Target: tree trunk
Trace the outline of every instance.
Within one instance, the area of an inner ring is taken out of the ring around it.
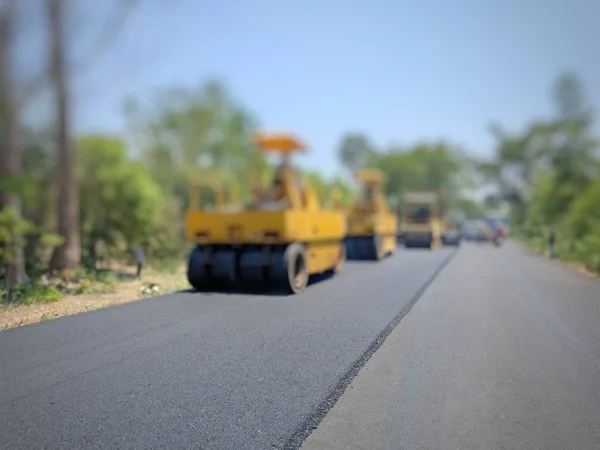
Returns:
[[[1,119],[0,134],[3,160],[0,167],[0,177],[4,178],[20,174],[22,162],[21,148],[19,140],[19,125],[18,108],[12,83],[11,44],[14,22],[14,8],[16,4],[16,0],[9,0],[0,11],[0,115]],[[9,286],[22,283],[28,282],[29,278],[25,270],[24,257],[22,238],[15,229],[12,241],[7,248],[9,257],[7,259],[6,282]],[[19,219],[22,210],[20,196],[16,193],[10,193],[2,192],[0,196],[0,209],[11,206]]]
[[[61,246],[56,248],[50,262],[51,269],[58,270],[71,270],[80,264],[81,257],[79,215],[79,194],[75,171],[75,158],[70,139],[68,76],[66,72],[64,20],[65,6],[64,0],[48,0],[48,10],[50,26],[51,56],[51,64],[52,82],[56,96],[58,129],[57,140],[59,156],[59,189],[58,212],[58,231],[64,242]]]

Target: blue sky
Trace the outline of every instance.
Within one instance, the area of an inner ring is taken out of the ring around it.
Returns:
[[[481,155],[491,154],[493,143],[486,128],[493,120],[517,130],[534,118],[552,113],[550,87],[557,74],[566,69],[575,70],[586,84],[593,105],[600,107],[600,26],[600,2],[577,0],[435,0],[407,1],[397,0],[143,0],[114,46],[76,85],[76,126],[78,131],[124,131],[121,103],[126,96],[149,97],[157,88],[172,85],[197,85],[204,79],[217,76],[225,80],[235,96],[256,113],[264,127],[294,129],[313,146],[310,155],[302,157],[302,164],[330,174],[340,171],[334,151],[341,134],[351,129],[367,133],[377,145],[406,144],[423,139],[445,138]],[[107,15],[116,0],[100,2],[81,0],[80,17],[83,23],[80,41],[94,34],[94,23]]]

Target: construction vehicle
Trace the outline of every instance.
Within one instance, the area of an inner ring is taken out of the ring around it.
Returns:
[[[436,192],[422,191],[424,192],[408,192],[403,195],[403,218],[401,227],[404,240],[405,247],[420,247],[434,249],[438,247],[442,242],[443,228],[441,196]]]
[[[331,189],[330,194],[330,202],[333,208],[337,210],[344,211],[345,213],[345,208],[342,202],[342,192],[340,188],[336,186]]]
[[[225,189],[225,183],[213,174],[204,174],[191,182],[190,187],[190,205],[194,205],[192,209],[196,209],[201,207],[201,191],[207,190],[212,194],[213,200],[213,209],[219,211],[236,210],[240,209],[239,202],[239,193],[234,185],[230,184]]]
[[[192,206],[186,213],[186,238],[196,245],[190,256],[187,273],[188,281],[196,290],[204,290],[216,285],[241,285],[249,288],[268,289],[281,287],[289,293],[300,293],[308,284],[309,276],[322,273],[337,273],[342,270],[346,258],[343,240],[346,234],[346,225],[343,211],[323,210],[317,197],[310,187],[303,185],[298,173],[291,165],[291,157],[293,153],[306,151],[306,147],[300,140],[289,134],[256,134],[255,145],[261,153],[280,153],[282,162],[275,172],[271,186],[267,189],[256,188],[253,200],[238,210],[232,211],[218,210],[204,211]]]
[[[397,217],[390,210],[382,188],[386,180],[385,176],[381,171],[370,169],[355,172],[355,180],[361,185],[360,196],[357,202],[349,209],[347,217],[348,229],[348,234],[346,238],[346,251],[348,259],[357,260],[380,260],[396,251],[397,245]]]

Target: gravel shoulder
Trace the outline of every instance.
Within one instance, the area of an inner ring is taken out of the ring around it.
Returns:
[[[189,288],[185,276],[185,272],[183,268],[170,273],[164,273],[150,270],[143,274],[141,278],[120,282],[115,285],[97,292],[78,295],[67,295],[57,302],[53,303],[39,303],[28,305],[0,305],[0,330],[7,329],[40,322],[94,310],[105,307],[139,300],[149,297],[151,293],[145,294],[143,287],[151,285],[157,285],[160,291],[152,293],[155,295]]]

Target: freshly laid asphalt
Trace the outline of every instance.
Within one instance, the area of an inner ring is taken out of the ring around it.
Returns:
[[[346,386],[443,266],[451,260],[455,249],[443,248],[434,251],[401,249],[396,255],[380,263],[349,263],[342,275],[310,286],[303,294],[288,297],[233,294],[177,293],[0,332],[0,449],[149,449],[154,448],[241,449],[297,448],[344,390]]]
[[[288,297],[259,295],[177,293],[0,332],[0,449],[285,449],[302,447],[307,450],[350,449],[600,449],[600,282],[509,242],[501,248],[470,244],[433,251],[400,249],[395,256],[380,263],[349,263],[341,276],[312,285],[303,294]]]

